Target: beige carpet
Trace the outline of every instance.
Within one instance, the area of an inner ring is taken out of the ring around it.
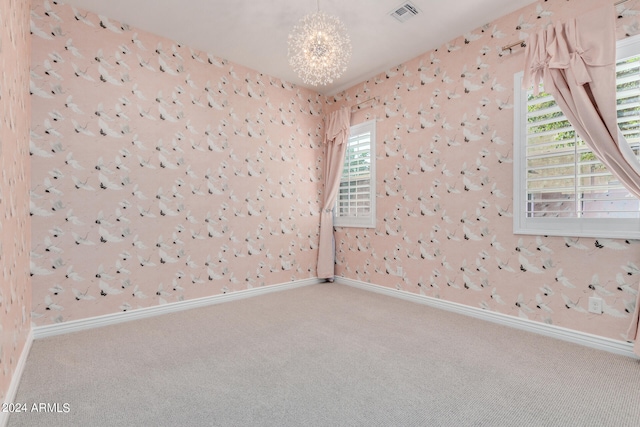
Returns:
[[[15,402],[60,404],[60,413],[35,412],[11,415],[9,426],[441,426],[640,426],[640,361],[599,351],[338,284],[320,284],[168,315],[34,341]]]

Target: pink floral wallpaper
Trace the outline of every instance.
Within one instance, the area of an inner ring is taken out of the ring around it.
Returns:
[[[16,0],[0,3],[0,226],[0,401],[4,402],[30,330],[31,292],[29,269],[30,226],[29,221],[29,175],[30,171],[28,150],[30,111],[30,101],[28,92],[29,58],[29,2],[25,0]]]
[[[30,211],[33,231],[31,269],[33,280],[33,324],[44,325],[314,277],[317,254],[318,215],[322,164],[321,138],[323,98],[314,92],[298,88],[217,57],[59,2],[33,1],[31,17],[32,45],[31,88],[34,109],[31,131],[32,186]]]
[[[337,235],[338,274],[345,277],[620,340],[625,339],[640,281],[640,245],[637,241],[516,235],[512,234],[513,190],[513,75],[523,69],[523,47],[502,52],[501,47],[523,39],[547,24],[573,16],[600,5],[614,5],[608,0],[541,1],[483,26],[336,96],[330,109],[372,98],[379,101],[353,115],[352,122],[357,123],[375,118],[377,122],[377,226],[375,230],[339,228]],[[638,5],[633,1],[617,6],[619,38],[638,33]],[[604,299],[604,315],[588,314],[588,297],[595,294]]]

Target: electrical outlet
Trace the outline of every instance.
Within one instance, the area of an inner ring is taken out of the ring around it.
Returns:
[[[403,276],[403,268],[401,266],[397,266],[397,276]]]
[[[601,298],[597,297],[591,297],[589,298],[588,307],[588,311],[592,313],[598,314],[602,314],[603,310],[603,302]]]

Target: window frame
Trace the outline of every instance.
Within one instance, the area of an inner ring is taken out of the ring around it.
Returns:
[[[612,238],[635,239],[640,239],[640,218],[579,218],[527,217],[527,181],[526,177],[527,165],[526,129],[527,119],[527,89],[522,89],[523,71],[514,74],[514,151],[513,174],[513,234],[546,235],[570,237]],[[617,60],[640,55],[640,35],[618,40],[616,47],[616,56]]]
[[[369,190],[370,198],[370,214],[367,216],[340,216],[339,204],[340,189],[337,193],[333,211],[334,215],[334,227],[341,227],[366,228],[376,228],[376,119],[350,126],[349,138],[347,141],[347,145],[352,136],[360,135],[366,133],[370,133],[370,166],[369,170],[370,176],[370,186]],[[345,151],[345,158],[348,151],[349,145]],[[346,159],[343,159],[343,167]],[[339,181],[342,181],[342,173]]]

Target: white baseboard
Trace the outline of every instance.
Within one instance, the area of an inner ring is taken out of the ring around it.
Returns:
[[[503,314],[444,300],[385,287],[356,280],[340,277],[336,277],[335,283],[346,285],[429,306],[499,324],[582,345],[588,347],[616,354],[638,359],[633,350],[633,344],[628,342],[616,340],[548,324]]]
[[[114,313],[106,315],[49,325],[35,326],[32,329],[34,340],[63,334],[81,331],[131,321],[191,309],[218,304],[290,289],[316,284],[324,281],[317,278],[309,278],[280,284],[270,285],[200,298],[133,310],[131,311]]]
[[[19,358],[8,389],[4,399],[4,403],[13,403],[16,395],[21,378],[23,373],[33,340],[33,330],[30,329],[21,354]],[[4,412],[0,410],[0,427],[4,427],[8,424],[10,413],[8,412]]]

